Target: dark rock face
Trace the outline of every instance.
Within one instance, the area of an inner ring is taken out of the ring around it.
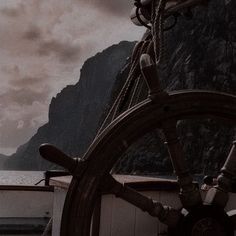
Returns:
[[[162,67],[161,76],[163,86],[169,91],[187,89],[200,89],[218,91],[236,94],[236,1],[213,0],[209,3],[208,7],[198,7],[193,10],[193,18],[190,20],[180,16],[178,23],[173,29],[166,33],[166,59]],[[226,124],[223,125],[213,120],[203,120],[181,121],[178,124],[178,129],[180,136],[191,171],[198,174],[205,174],[207,173],[215,175],[222,165],[229,152],[232,141],[236,138],[236,128]],[[158,132],[153,132],[139,140],[125,153],[123,159],[116,165],[116,170],[121,173],[162,174],[166,174],[172,172],[171,164],[168,158],[168,153],[161,137]]]
[[[226,92],[236,93],[235,89],[236,85],[235,73],[235,54],[236,18],[236,5],[235,1],[214,0],[216,1],[209,1],[208,7],[198,7],[193,12],[193,20],[187,20],[182,17],[174,29],[168,32],[167,37],[168,52],[167,59],[167,68],[165,72],[165,82],[169,89],[169,90],[180,89],[207,89]]]
[[[0,169],[4,169],[5,162],[9,159],[9,157],[5,155],[1,154],[0,155]]]
[[[52,143],[69,155],[74,156],[81,156],[85,152],[92,141],[100,125],[103,114],[111,103],[112,92],[114,84],[118,85],[123,82],[122,79],[126,77],[127,70],[122,70],[126,62],[127,57],[130,56],[134,43],[128,42],[121,42],[120,44],[112,46],[102,52],[87,60],[82,68],[79,82],[77,84],[68,86],[61,91],[56,97],[52,99],[49,110],[49,122],[43,126],[39,128],[37,133],[31,138],[29,142],[19,148],[15,154],[13,154],[5,164],[5,169],[36,170],[44,170],[52,168],[59,168],[50,163],[45,161],[39,156],[38,149],[39,145],[43,143]]]

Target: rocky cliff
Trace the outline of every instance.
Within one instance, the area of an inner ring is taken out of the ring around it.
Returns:
[[[226,92],[236,95],[236,1],[232,0],[215,0],[209,2],[208,6],[200,6],[193,10],[191,19],[181,16],[178,20],[176,26],[165,34],[166,48],[166,55],[161,72],[162,84],[168,91],[187,89],[201,89]],[[231,142],[236,138],[236,128],[226,124],[223,125],[213,120],[194,120],[192,121],[180,121],[178,124],[178,129],[185,152],[191,171],[195,173],[202,174],[210,173],[215,175],[222,165],[229,152]],[[128,150],[119,164],[117,165],[116,170],[123,173],[162,174],[170,173],[172,170],[166,147],[163,145],[163,141],[159,132],[152,132],[141,139]]]
[[[122,83],[122,79],[128,71],[123,69],[127,59],[130,56],[134,43],[130,42],[122,42],[117,45],[112,46],[102,52],[87,60],[84,64],[81,70],[81,75],[78,83],[74,85],[70,85],[63,89],[56,97],[52,99],[49,109],[49,122],[38,129],[37,133],[31,138],[29,142],[19,147],[16,153],[11,156],[5,164],[5,169],[36,170],[44,170],[53,168],[57,168],[51,163],[45,161],[39,156],[38,149],[39,145],[46,142],[52,143],[71,156],[81,156],[86,150],[92,141],[101,122],[104,113],[112,101],[111,101],[114,84]]]

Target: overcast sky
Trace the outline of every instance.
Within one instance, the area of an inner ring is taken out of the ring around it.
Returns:
[[[14,152],[18,146],[26,142],[37,130],[41,125],[47,122],[48,116],[48,108],[51,98],[57,94],[64,87],[69,84],[75,84],[78,80],[81,67],[85,59],[104,49],[109,46],[122,40],[138,40],[141,36],[143,29],[135,26],[129,21],[129,14],[132,7],[132,0],[0,0],[0,74],[1,78],[0,93],[0,153],[6,154],[10,154]]]

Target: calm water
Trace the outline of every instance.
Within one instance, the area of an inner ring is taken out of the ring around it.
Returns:
[[[34,185],[39,181],[44,178],[43,172],[41,171],[0,171],[0,185]],[[39,185],[44,185],[44,180],[43,182]]]
[[[34,185],[42,179],[44,179],[44,172],[42,171],[0,171],[0,185]],[[172,175],[168,176],[162,176],[148,175],[151,177],[155,177],[167,179],[176,179],[176,177]],[[194,176],[194,180],[199,182],[201,183],[203,179],[203,176]],[[44,185],[44,181],[39,184],[40,185]]]

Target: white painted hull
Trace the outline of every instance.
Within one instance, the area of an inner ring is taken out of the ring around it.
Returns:
[[[54,194],[52,190],[48,191],[48,188],[39,187],[19,186],[0,186],[0,235],[32,235],[41,235],[48,221],[52,217],[53,209],[53,202]]]
[[[152,217],[147,213],[144,212],[125,201],[114,196],[110,194],[102,195],[101,206],[99,236],[162,236],[166,235],[167,227],[163,224],[159,222],[157,218]],[[54,184],[56,185],[55,192],[54,206],[53,223],[53,227],[52,236],[60,236],[60,224],[63,205],[67,190],[65,182],[61,185],[62,184],[57,185],[55,181]],[[177,190],[159,191],[150,191],[142,191],[141,193],[153,199],[166,205],[172,206],[176,209],[181,208],[181,204],[179,199]],[[233,209],[236,209],[236,194],[231,193],[230,198],[226,207],[227,212]],[[203,197],[207,193],[203,189],[201,193]]]

